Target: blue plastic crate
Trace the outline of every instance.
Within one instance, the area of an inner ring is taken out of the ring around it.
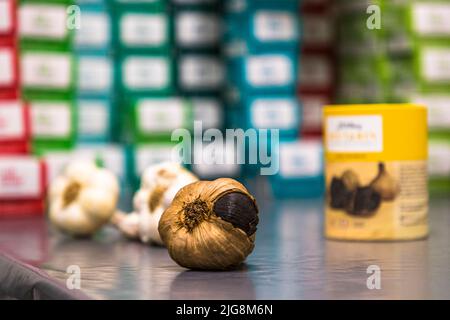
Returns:
[[[103,143],[110,142],[112,138],[113,118],[114,113],[113,110],[112,99],[104,98],[79,98],[77,102],[78,106],[78,142],[85,143]]]
[[[322,143],[318,140],[297,140],[295,141],[282,141],[279,146],[279,150],[275,152],[275,157],[279,164],[279,170],[277,174],[270,176],[270,180],[274,196],[278,198],[311,198],[323,196],[324,190],[323,156]]]

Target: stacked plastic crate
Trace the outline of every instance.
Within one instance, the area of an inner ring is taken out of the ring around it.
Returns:
[[[407,20],[413,45],[413,56],[411,67],[415,72],[418,92],[411,97],[410,101],[422,103],[428,107],[429,125],[429,165],[430,187],[432,192],[449,194],[450,190],[450,96],[450,26],[449,22],[450,12],[450,1],[413,1],[407,11],[411,19]]]
[[[73,53],[73,32],[77,25],[69,23],[69,8],[73,3],[69,0],[47,0],[43,1],[29,0],[22,0],[19,8],[21,83],[22,98],[30,104],[31,110],[32,134],[32,149],[35,154],[43,154],[49,150],[62,149],[70,149],[74,145],[76,133],[76,111],[74,105],[76,80],[75,73],[75,61]]]
[[[202,133],[209,129],[223,130],[224,126],[224,117],[221,96],[225,77],[225,73],[221,51],[222,19],[222,2],[217,0],[172,0],[173,8],[175,42],[177,61],[177,88],[179,95],[184,97],[192,107],[193,112],[192,120],[197,121],[195,130],[197,142],[193,146],[191,158],[192,170],[202,178],[212,178],[218,176],[232,176],[236,174],[234,164],[221,164],[215,160],[224,155],[222,149],[216,154],[205,154],[207,149],[203,148]]]
[[[279,129],[280,144],[268,137],[259,136],[257,143],[252,143],[245,151],[246,155],[257,153],[263,148],[270,153],[274,170],[269,174],[273,193],[276,197],[307,197],[321,194],[322,166],[320,144],[315,141],[304,141],[300,139],[302,111],[296,94],[297,86],[299,46],[302,44],[299,14],[299,1],[230,1],[226,8],[226,22],[225,45],[229,74],[227,101],[230,113],[236,115],[230,119],[233,126],[248,129]],[[246,174],[250,176],[261,174],[261,165],[246,165]],[[311,167],[310,163],[318,164]]]
[[[335,35],[334,13],[332,2],[328,0],[303,0],[300,14],[302,22],[302,39],[301,54],[299,60],[299,73],[298,92],[303,111],[302,126],[302,136],[310,136],[315,137],[321,135],[322,127],[322,106],[329,104],[333,101],[335,88],[335,72],[334,68],[335,62]]]
[[[175,83],[175,69],[174,65],[172,23],[168,0],[115,0],[112,7],[113,13],[113,34],[115,50],[117,99],[119,119],[119,141],[129,144],[129,161],[127,169],[130,181],[136,187],[141,173],[146,166],[154,162],[171,159],[172,144],[170,138],[171,131],[190,122],[191,112],[187,104],[176,96]]]
[[[44,164],[36,157],[28,154],[30,150],[30,114],[28,104],[23,102],[20,96],[20,74],[18,50],[18,29],[17,4],[16,0],[0,0],[0,125],[0,217],[10,216],[42,214],[44,209],[45,186],[46,184]]]
[[[448,105],[450,98],[448,91],[450,87],[450,48],[449,44],[450,30],[447,20],[450,9],[450,3],[443,1],[426,1],[406,0],[400,1],[369,0],[351,4],[347,1],[338,1],[339,17],[340,58],[339,65],[339,101],[346,103],[407,102],[418,102],[428,107],[430,136],[429,168],[431,191],[446,192],[450,191],[450,167],[448,163],[448,157],[450,153],[450,115]],[[374,10],[367,14],[367,9],[371,4]],[[379,28],[375,24],[371,16],[380,23]],[[381,16],[377,16],[377,7]]]

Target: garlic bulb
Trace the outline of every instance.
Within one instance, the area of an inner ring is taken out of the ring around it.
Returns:
[[[117,178],[111,172],[106,169],[97,167],[94,163],[90,162],[78,161],[68,165],[62,175],[58,177],[51,183],[49,191],[49,218],[52,223],[61,230],[70,234],[78,236],[84,236],[91,235],[95,232],[110,219],[116,208],[119,194],[119,186]]]
[[[378,168],[378,174],[376,178],[372,181],[370,185],[372,189],[380,194],[383,201],[393,201],[400,192],[400,188],[399,184],[392,176],[388,174],[385,168],[385,164],[380,161]]]
[[[177,163],[166,162],[146,168],[142,176],[141,187],[135,194],[133,200],[133,206],[134,212],[130,214],[116,213],[112,221],[128,238],[139,238],[142,242],[146,243],[150,242],[156,244],[163,245],[158,230],[158,226],[160,218],[164,211],[171,203],[176,193],[184,186],[198,180],[197,177]]]
[[[213,181],[200,181],[187,185],[177,193],[171,205],[163,214],[159,223],[159,233],[173,260],[183,267],[194,269],[211,269],[220,270],[235,267],[242,263],[254,248],[255,235],[258,222],[258,210],[255,200],[243,185],[233,179],[221,178]]]

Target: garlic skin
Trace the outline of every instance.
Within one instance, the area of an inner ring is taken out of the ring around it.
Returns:
[[[375,178],[370,184],[373,190],[379,193],[383,201],[393,201],[397,196],[400,192],[400,186],[398,182],[386,171],[384,163],[380,162],[378,166],[378,174]]]
[[[119,185],[117,177],[107,169],[99,168],[92,162],[78,161],[70,164],[65,168],[64,172],[51,183],[48,194],[49,204],[49,219],[51,223],[64,232],[76,236],[90,236],[107,223],[115,211],[119,195]]]
[[[139,239],[145,243],[150,243],[158,245],[164,245],[159,234],[158,227],[159,221],[163,213],[171,203],[176,193],[183,187],[193,182],[198,181],[197,177],[179,164],[170,162],[163,162],[146,168],[142,175],[141,187],[135,194],[133,198],[133,212],[129,214],[116,213],[112,221],[115,226],[125,235],[129,238],[134,239]]]
[[[172,259],[181,266],[192,269],[209,270],[224,270],[234,268],[240,265],[253,250],[257,225],[259,220],[258,215],[258,209],[254,198],[250,195],[245,187],[235,180],[228,178],[221,178],[213,181],[198,181],[183,187],[176,195],[171,205],[163,214],[159,223],[159,232],[163,241],[167,248]]]

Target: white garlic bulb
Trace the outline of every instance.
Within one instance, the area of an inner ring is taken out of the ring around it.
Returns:
[[[129,214],[124,214],[117,211],[111,221],[125,235],[130,238],[139,239],[145,243],[163,244],[158,231],[158,226],[161,216],[167,207],[170,205],[178,190],[187,185],[198,180],[196,176],[179,164],[170,162],[164,162],[159,164],[153,165],[147,168],[142,175],[140,188],[135,194],[133,200],[133,212]]]
[[[118,180],[115,175],[106,169],[97,167],[93,162],[83,161],[78,161],[70,164],[66,167],[62,175],[59,176],[51,183],[48,196],[49,198],[49,218],[52,223],[61,230],[73,235],[84,236],[91,235],[95,232],[102,226],[109,221],[115,211],[119,195],[119,185]]]

